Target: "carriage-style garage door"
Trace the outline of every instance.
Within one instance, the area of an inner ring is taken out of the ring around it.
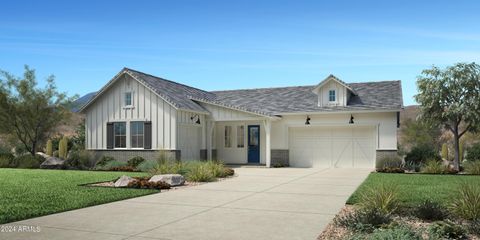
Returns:
[[[289,143],[290,155],[289,157],[290,165],[294,167],[310,167],[319,168],[323,167],[350,168],[370,168],[374,167],[375,157],[375,132],[374,127],[360,126],[330,127],[322,127],[307,126],[303,127],[291,127],[289,130]]]

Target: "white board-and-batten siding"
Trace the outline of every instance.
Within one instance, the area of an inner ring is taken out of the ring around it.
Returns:
[[[152,149],[176,149],[177,143],[177,111],[173,106],[151,91],[143,85],[126,74],[123,74],[119,79],[110,86],[85,110],[86,116],[86,143],[87,149],[107,149],[107,138],[106,127],[108,122],[127,122],[127,149],[130,149],[129,133],[130,131],[129,122],[134,121],[152,121]],[[133,108],[126,108],[124,105],[124,96],[126,92],[132,92]]]

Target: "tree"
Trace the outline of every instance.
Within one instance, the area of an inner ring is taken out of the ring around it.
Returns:
[[[453,134],[455,158],[454,159],[454,166],[457,171],[459,170],[460,154],[460,138],[467,132],[474,132],[478,130],[480,122],[480,66],[474,63],[458,63],[453,66],[442,69],[434,66],[430,69],[423,70],[417,81],[419,93],[415,97],[416,101],[421,105],[421,117],[423,121],[440,123]]]
[[[49,76],[46,81],[46,86],[42,88],[37,87],[35,71],[26,66],[23,78],[16,77],[7,72],[0,70],[0,133],[9,134],[16,138],[27,150],[30,154],[35,155],[39,145],[45,141],[49,134],[57,125],[63,121],[68,121],[70,114],[68,108],[74,98],[67,98],[66,94],[58,92],[55,84],[53,75]]]
[[[441,128],[436,124],[430,124],[421,120],[407,119],[403,124],[401,131],[402,141],[407,148],[407,150],[413,147],[418,146],[428,146],[433,147],[439,144],[439,140],[441,135]]]

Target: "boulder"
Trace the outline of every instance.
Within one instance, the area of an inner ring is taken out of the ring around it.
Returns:
[[[161,181],[167,183],[171,186],[179,186],[184,184],[185,182],[185,180],[183,176],[179,174],[163,174],[161,175],[156,175],[152,176],[149,180],[149,182],[157,182]]]
[[[47,169],[61,169],[65,168],[65,160],[59,159],[61,158],[53,157],[49,156],[45,154],[40,154],[36,153],[39,155],[47,159],[42,163],[41,162],[40,168]]]
[[[129,183],[135,181],[135,179],[125,175],[121,176],[116,182],[115,180],[114,187],[127,187]]]

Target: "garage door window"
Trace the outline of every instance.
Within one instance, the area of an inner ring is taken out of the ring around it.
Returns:
[[[244,148],[244,127],[242,124],[241,126],[237,126],[237,148]]]
[[[232,145],[232,141],[231,137],[232,131],[232,126],[225,126],[225,130],[224,147],[226,148],[230,148]]]

